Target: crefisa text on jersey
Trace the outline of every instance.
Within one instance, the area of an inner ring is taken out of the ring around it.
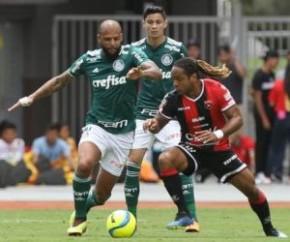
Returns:
[[[105,79],[97,80],[93,80],[92,83],[93,87],[97,88],[102,87],[106,89],[108,89],[112,86],[121,85],[125,84],[127,81],[125,76],[117,77],[114,75],[110,75]]]

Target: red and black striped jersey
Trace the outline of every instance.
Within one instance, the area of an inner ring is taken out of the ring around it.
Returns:
[[[209,79],[201,79],[202,89],[200,95],[193,99],[187,96],[178,94],[175,90],[168,93],[164,98],[160,107],[160,114],[166,118],[171,119],[177,119],[181,126],[182,137],[180,142],[186,143],[198,148],[215,150],[216,151],[229,149],[229,142],[227,137],[223,138],[217,142],[204,144],[196,140],[195,135],[195,131],[208,130],[215,130],[223,128],[226,122],[223,112],[236,104],[231,94],[227,88],[219,82]]]

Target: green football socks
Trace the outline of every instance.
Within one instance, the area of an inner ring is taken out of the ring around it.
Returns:
[[[126,202],[128,210],[129,211],[137,218],[137,208],[139,193],[139,180],[140,166],[139,166],[134,163],[129,161],[128,163],[127,161],[127,166],[125,184],[125,194]]]
[[[73,187],[74,203],[76,215],[75,217],[78,219],[86,219],[87,212],[86,207],[86,203],[89,192],[91,185],[91,180],[88,178],[80,178],[75,174],[74,178],[73,179]]]
[[[197,221],[196,209],[195,202],[194,192],[193,183],[192,177],[186,176],[184,174],[180,173],[179,174],[181,178],[183,195],[185,202],[187,206],[188,211],[191,213],[193,218]]]
[[[99,201],[96,195],[96,191],[95,187],[91,189],[88,196],[86,204],[86,207],[87,213],[92,207],[102,205]]]

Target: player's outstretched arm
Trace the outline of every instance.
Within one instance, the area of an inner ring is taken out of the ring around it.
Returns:
[[[56,92],[65,86],[71,81],[75,78],[69,74],[67,70],[61,74],[52,78],[46,82],[34,92],[28,96],[23,97],[18,100],[15,104],[8,108],[8,111],[11,111],[21,106],[24,107],[32,105],[35,100],[45,97],[49,96],[55,92]]]

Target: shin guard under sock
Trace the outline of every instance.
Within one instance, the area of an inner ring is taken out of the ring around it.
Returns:
[[[130,212],[137,218],[137,207],[139,195],[139,180],[140,166],[132,162],[127,162],[126,170],[125,187],[124,186],[125,191],[125,195],[127,207]]]
[[[74,200],[74,204],[76,215],[76,219],[86,219],[87,213],[86,207],[86,203],[89,192],[91,185],[91,180],[88,178],[82,178],[78,177],[75,173],[75,175],[73,179],[73,190]]]
[[[181,179],[183,195],[187,208],[191,214],[193,218],[197,221],[196,209],[195,202],[194,192],[193,181],[192,177],[187,176],[183,175],[185,174],[179,173]]]

